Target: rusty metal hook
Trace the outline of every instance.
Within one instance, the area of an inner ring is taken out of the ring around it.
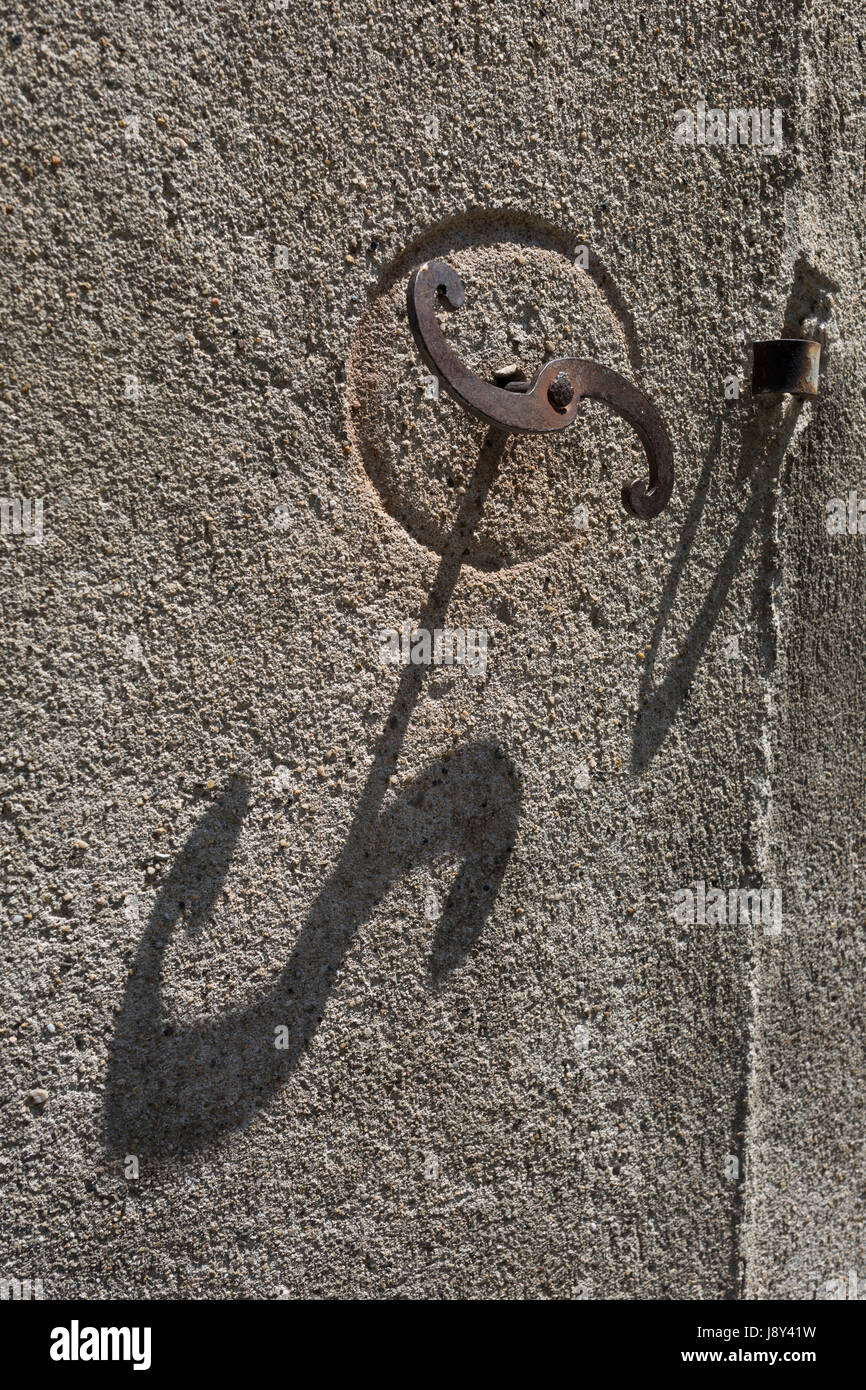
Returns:
[[[456,271],[441,259],[424,263],[410,278],[407,300],[410,325],[421,356],[449,394],[478,419],[509,432],[547,433],[564,429],[574,422],[580,400],[584,397],[604,402],[638,431],[649,463],[649,484],[640,478],[623,484],[622,503],[630,513],[645,520],[659,514],[670,500],[674,478],[672,445],[664,421],[647,396],[620,374],[591,360],[575,358],[558,358],[542,366],[530,383],[512,383],[503,388],[477,377],[449,346],[436,317],[441,296],[451,309],[458,309],[465,301],[464,285]]]
[[[818,396],[821,346],[819,341],[808,339],[779,339],[753,342],[752,394],[790,394],[802,398]]]

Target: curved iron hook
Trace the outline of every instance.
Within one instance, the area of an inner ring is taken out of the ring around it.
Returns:
[[[669,433],[660,415],[644,392],[618,373],[589,359],[560,358],[543,365],[530,383],[498,387],[477,377],[449,346],[436,319],[440,298],[453,310],[465,303],[464,285],[456,271],[444,261],[434,260],[424,263],[409,279],[407,302],[410,325],[421,356],[449,394],[478,419],[508,431],[550,434],[573,424],[581,398],[602,401],[636,429],[642,441],[649,463],[649,484],[640,478],[623,484],[622,503],[631,514],[646,520],[659,514],[670,500],[674,479],[673,454]]]

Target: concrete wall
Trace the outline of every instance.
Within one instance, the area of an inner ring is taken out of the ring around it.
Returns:
[[[857,1190],[862,1164],[863,537],[826,532],[827,500],[866,490],[863,454],[862,21],[823,4],[535,5],[220,4],[92,6],[50,20],[30,4],[7,26],[2,90],[4,495],[44,499],[43,536],[3,536],[6,742],[3,782],[5,1272],[60,1296],[559,1298],[835,1297],[866,1275]],[[444,327],[477,372],[569,354],[594,357],[640,383],[670,424],[678,476],[671,506],[648,524],[621,511],[620,483],[644,469],[637,437],[603,405],[586,405],[567,434],[496,441],[445,397],[431,400],[404,313],[409,270],[433,254],[461,269],[468,302]],[[817,404],[749,398],[750,341],[783,334],[821,337],[825,368]],[[382,665],[382,631],[406,625],[487,633],[485,669]],[[698,886],[780,892],[783,924],[683,921],[672,909]],[[677,111],[764,109],[770,145],[679,144]]]

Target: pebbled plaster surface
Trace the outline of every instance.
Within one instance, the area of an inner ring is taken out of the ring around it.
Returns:
[[[2,471],[4,496],[45,499],[42,544],[3,536],[2,782],[3,1064],[0,1097],[4,1276],[43,1279],[46,1296],[466,1298],[819,1298],[847,1270],[866,1271],[862,1240],[862,876],[864,539],[825,534],[824,499],[866,486],[863,455],[862,22],[822,4],[567,5],[215,4],[133,3],[54,12],[22,3],[2,33]],[[428,402],[399,304],[403,271],[431,252],[455,258],[471,296],[446,329],[477,370],[583,352],[635,377],[669,421],[678,472],[673,502],[652,524],[625,517],[617,493],[641,457],[630,431],[600,406],[588,406],[568,439],[494,445],[446,399]],[[802,409],[750,401],[748,344],[785,326],[825,340],[823,397]],[[785,929],[778,939],[744,923],[685,927],[671,915],[675,892],[696,884],[782,887]],[[697,103],[782,109],[784,149],[676,146],[673,113]],[[406,624],[487,631],[486,672],[381,666],[380,632]],[[726,403],[721,383],[733,374],[743,394]]]

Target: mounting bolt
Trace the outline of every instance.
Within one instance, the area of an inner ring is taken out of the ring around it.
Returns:
[[[547,395],[550,403],[557,410],[564,411],[571,402],[574,396],[574,391],[567,373],[560,371],[548,389]]]

